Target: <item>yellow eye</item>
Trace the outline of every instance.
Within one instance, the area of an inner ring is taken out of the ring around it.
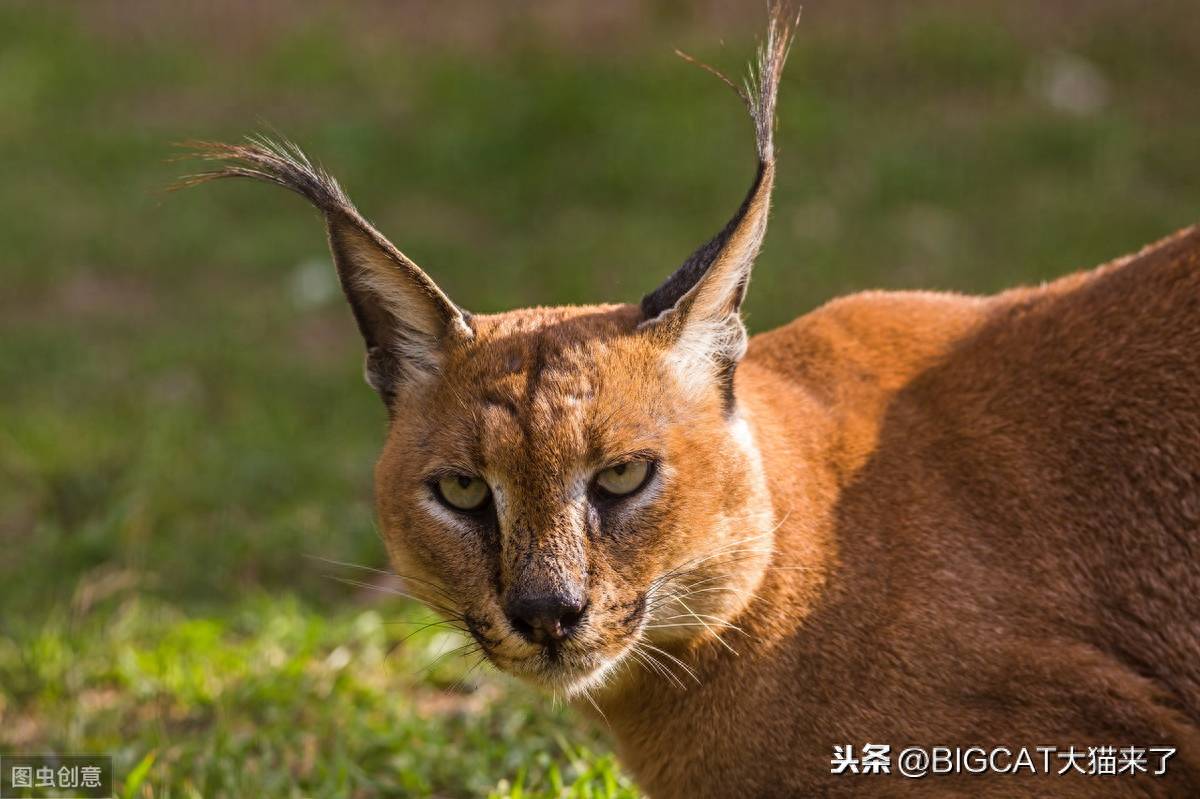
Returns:
[[[480,509],[490,496],[490,491],[486,482],[480,478],[466,475],[457,475],[442,478],[438,480],[437,486],[442,499],[452,507],[459,510],[468,511]]]
[[[602,470],[596,477],[596,482],[599,487],[609,494],[616,496],[622,496],[630,494],[643,486],[650,471],[650,464],[646,461],[631,461]]]

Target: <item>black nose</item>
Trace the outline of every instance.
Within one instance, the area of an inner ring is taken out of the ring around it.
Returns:
[[[560,593],[517,596],[507,603],[506,611],[513,628],[530,642],[538,643],[559,642],[569,637],[579,628],[586,609],[586,603],[584,599]]]

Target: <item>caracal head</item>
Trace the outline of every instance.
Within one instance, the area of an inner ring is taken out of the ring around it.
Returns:
[[[495,315],[471,315],[452,302],[428,275],[363,219],[333,179],[292,146],[255,138],[239,145],[198,143],[199,156],[226,163],[190,181],[243,176],[279,184],[304,196],[324,213],[339,278],[366,344],[366,377],[388,408],[390,425],[375,479],[379,520],[391,559],[408,590],[465,627],[496,667],[569,695],[598,686],[620,675],[619,664],[657,656],[719,634],[747,603],[770,552],[773,518],[757,447],[734,391],[733,375],[747,342],[739,310],[764,233],[775,169],[771,135],[777,86],[794,21],[776,12],[746,100],[754,123],[759,167],[751,190],[730,222],[639,304],[519,310]]]

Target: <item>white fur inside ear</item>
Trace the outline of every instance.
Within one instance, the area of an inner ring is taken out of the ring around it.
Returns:
[[[738,316],[734,314],[720,319],[688,319],[679,337],[673,344],[666,355],[667,364],[679,384],[689,396],[698,398],[712,389],[714,383],[722,377],[722,371],[741,359],[747,346],[747,334]]]
[[[399,266],[370,246],[354,241],[349,248],[349,256],[357,267],[353,273],[360,288],[374,295],[396,318],[415,331],[435,339],[442,333],[442,319],[428,294],[407,275],[402,272]]]
[[[402,271],[400,267],[371,247],[355,242],[347,254],[354,262],[353,278],[358,289],[375,297],[395,321],[387,346],[397,370],[408,379],[420,379],[438,372],[441,356],[442,318],[429,296]],[[375,386],[375,380],[368,374],[368,382]],[[368,371],[372,360],[368,358]]]

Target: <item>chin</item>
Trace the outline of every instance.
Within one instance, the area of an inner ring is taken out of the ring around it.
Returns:
[[[593,652],[578,654],[562,654],[552,659],[544,652],[509,665],[504,670],[538,688],[562,695],[569,699],[586,694],[609,683],[615,668],[622,662],[625,651],[612,658]]]

